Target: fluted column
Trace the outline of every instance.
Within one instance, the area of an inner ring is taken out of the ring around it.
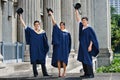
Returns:
[[[7,9],[8,11],[8,1],[4,1],[3,4],[3,9],[2,22],[2,26],[4,26],[2,29],[2,33],[3,31],[2,37],[5,42],[5,36],[3,34],[5,34],[7,36],[5,32],[8,32],[6,30],[7,28],[5,27],[8,27],[8,21],[7,23],[8,14]],[[9,25],[9,27],[10,27],[10,26]],[[10,32],[9,31],[9,33],[10,33]],[[10,35],[9,34],[9,36],[10,36]],[[7,38],[6,37],[6,39],[7,39]]]
[[[34,26],[33,23],[36,19],[37,20],[41,21],[40,10],[40,0],[18,0],[18,7],[19,7],[23,8],[24,12],[23,13],[23,18],[27,26],[33,27]],[[19,21],[19,18],[18,20],[18,34],[19,32],[18,37],[18,41],[21,42],[25,42],[24,34],[24,30],[23,27],[20,26],[22,26]]]
[[[2,5],[0,0],[0,43],[2,40]]]
[[[74,46],[74,49],[76,53],[78,53],[79,43],[79,25],[77,21],[76,20],[75,13],[75,9],[73,9],[73,28],[74,40],[74,44],[73,42]],[[82,3],[79,1],[81,0],[73,0],[73,4],[80,3]],[[81,5],[82,5],[83,4],[81,4]]]
[[[66,24],[66,28],[71,34],[72,41],[72,45],[71,48],[73,52],[74,50],[74,31],[73,18],[73,0],[61,0],[61,21],[65,22]]]
[[[12,42],[13,43],[17,41],[16,28],[15,24],[16,26],[15,21],[16,23],[14,12],[14,4],[13,0],[8,0],[1,2],[3,3],[3,7],[2,10],[3,8],[2,14],[3,12],[2,19],[2,41],[8,42]]]
[[[93,0],[87,0],[86,3],[86,11],[88,12],[86,12],[89,22],[90,26],[92,22],[90,21],[92,21],[91,18],[92,20],[91,13],[92,13],[91,8],[91,1]],[[92,27],[93,27],[93,26],[92,25]]]
[[[43,3],[44,6],[43,7],[44,12],[43,10],[44,14],[43,17],[44,15],[44,20],[43,24],[44,22],[43,26],[45,31],[46,31],[48,39],[49,45],[50,50],[49,48],[50,57],[52,52],[52,47],[51,43],[52,39],[52,30],[53,26],[51,20],[50,16],[49,18],[46,10],[46,8],[52,8],[54,13],[55,19],[58,25],[59,25],[59,23],[61,20],[61,15],[60,11],[61,13],[60,7],[61,9],[61,4],[60,0],[44,0]]]
[[[2,7],[1,9],[2,5],[0,0],[0,43],[2,40]],[[1,53],[1,43],[0,45],[0,69],[5,67],[5,65],[3,63],[3,57]]]
[[[110,14],[110,7],[109,0],[94,0],[94,10],[95,16],[94,14],[95,18],[94,17],[95,21],[95,27],[94,27],[97,34],[97,35],[99,42],[100,52],[98,58],[98,66],[109,65],[111,61],[113,56],[112,57],[111,42],[111,34],[110,30],[111,32]]]
[[[91,5],[91,26],[95,27],[94,26],[95,23],[93,22],[95,21],[94,16],[95,18],[94,13],[95,15],[94,10],[94,6],[95,8],[94,4],[94,0],[92,0],[90,1]]]
[[[81,0],[81,6],[82,4],[81,9],[82,13],[82,17],[87,16],[87,0]]]

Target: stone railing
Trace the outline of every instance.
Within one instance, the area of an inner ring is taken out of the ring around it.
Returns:
[[[0,49],[1,55],[1,59],[3,62],[4,63],[18,62],[20,62],[24,61],[24,44],[22,43],[18,43],[20,42],[13,43],[1,42],[0,45],[1,49],[0,47],[1,51]],[[2,58],[2,56],[3,56],[3,57]]]

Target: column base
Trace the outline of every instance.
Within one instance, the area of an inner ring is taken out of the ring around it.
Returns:
[[[0,69],[5,68],[5,64],[2,63],[3,57],[0,52]]]
[[[6,65],[2,63],[0,63],[0,69],[2,69],[6,67]]]
[[[73,58],[77,57],[76,51],[73,49],[71,49],[71,51],[69,55],[69,58]]]
[[[30,54],[29,49],[29,45],[26,45],[26,48],[24,56],[24,62],[30,62]]]
[[[105,66],[111,65],[110,64],[113,59],[113,51],[112,50],[107,48],[105,49],[106,48],[101,48],[98,56],[97,57],[98,63],[98,67]]]

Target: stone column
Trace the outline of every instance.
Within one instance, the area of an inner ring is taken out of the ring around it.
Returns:
[[[87,0],[86,3],[86,9],[87,13],[86,11],[89,22],[90,26],[92,22],[91,23],[92,16],[91,18],[91,13],[92,13],[91,9],[92,5],[91,7],[91,1],[93,0]]]
[[[61,0],[61,21],[65,22],[66,24],[66,29],[70,32],[72,41],[71,51],[74,52],[74,31],[73,18],[73,9],[74,11],[73,6],[73,0]],[[66,6],[66,4],[67,4],[67,5]]]
[[[0,0],[0,42],[2,41],[2,7],[1,9],[2,5]],[[1,62],[3,61],[3,57],[1,53],[1,49],[0,50],[0,69],[5,67],[5,65]],[[1,48],[1,44],[0,44],[0,48]]]
[[[87,16],[87,0],[81,0],[81,5],[82,17]]]
[[[91,26],[92,24],[92,20],[93,22],[92,17],[92,5],[95,5],[90,3],[92,3],[92,0],[81,0],[81,5],[82,17],[88,17],[89,23]]]
[[[35,20],[38,20],[42,22],[41,19],[40,11],[41,13],[40,9],[41,11],[40,6],[41,5],[40,0],[19,0],[18,3],[18,7],[24,8],[23,9],[24,11],[22,15],[23,15],[23,18],[27,26],[29,26],[33,28],[34,25],[33,24]],[[18,19],[18,34],[19,32],[18,37],[18,41],[21,42],[25,42],[25,35],[24,30],[21,24],[20,25],[19,17]],[[23,60],[27,61],[30,61],[29,50],[29,45],[26,45],[25,55],[24,53],[25,59]]]
[[[0,43],[2,40],[2,5],[0,0]]]
[[[2,11],[3,9],[2,14],[3,14],[2,17],[2,41],[8,42],[12,42],[13,43],[17,41],[16,28],[16,26],[15,21],[16,23],[14,12],[14,4],[13,0],[11,0],[7,1],[9,0],[4,1],[6,0],[2,1],[3,4]]]
[[[22,15],[23,15],[23,18],[27,26],[33,27],[34,26],[33,23],[36,19],[37,20],[41,21],[40,12],[40,0],[18,0],[18,7],[24,8],[23,9],[24,11]],[[18,20],[18,34],[19,32],[18,37],[18,41],[21,42],[25,42],[24,31],[24,30],[22,26],[19,21],[19,18]]]
[[[7,25],[9,24],[8,19],[9,18],[10,20],[11,16],[8,16],[8,8],[9,2],[7,0],[3,2],[3,10],[2,21],[3,19],[2,24],[3,28],[2,29],[2,33],[3,31],[2,37],[3,41],[8,42],[12,42],[11,36],[12,36],[11,32],[12,34],[12,26],[11,25]]]
[[[110,16],[111,18],[110,13],[110,7],[109,0],[94,0],[94,10],[95,16],[94,14],[95,18],[94,17],[95,21],[95,27],[94,27],[97,34],[97,35],[99,42],[100,52],[98,58],[98,66],[104,66],[109,65],[112,59],[112,55],[111,44],[111,31],[110,33],[111,29],[110,22]]]
[[[74,46],[74,49],[76,54],[78,54],[79,42],[79,25],[77,21],[76,20],[75,13],[75,9],[73,9],[73,27],[70,28],[73,28],[74,40],[74,44],[73,42]],[[73,4],[80,3],[81,3],[80,0],[73,0]]]
[[[94,11],[94,0],[92,0],[90,1],[91,9],[91,26],[95,27],[94,26],[94,20],[95,22],[94,17],[95,17],[94,14],[95,14]]]
[[[3,57],[0,52],[0,69],[5,68],[5,64],[3,64],[3,60],[2,62],[3,59]]]
[[[53,9],[55,19],[58,25],[59,25],[59,23],[61,20],[61,12],[60,14],[61,10],[60,11],[61,7],[61,3],[60,0],[44,0],[43,3],[43,10],[44,16],[43,14],[44,18],[43,26],[47,34],[48,39],[49,43],[49,57],[51,57],[52,49],[51,40],[52,42],[52,32],[53,26],[51,20],[50,16],[49,18],[46,10],[46,8],[50,8]]]

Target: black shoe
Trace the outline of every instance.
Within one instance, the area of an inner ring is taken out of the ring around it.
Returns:
[[[46,75],[42,75],[45,76],[51,76],[53,75],[44,74]]]
[[[79,77],[84,78],[88,76],[86,75],[83,75]]]
[[[94,75],[82,75],[84,76],[79,76],[82,78],[94,78]]]
[[[94,78],[94,75],[89,75],[86,77],[90,78]]]

